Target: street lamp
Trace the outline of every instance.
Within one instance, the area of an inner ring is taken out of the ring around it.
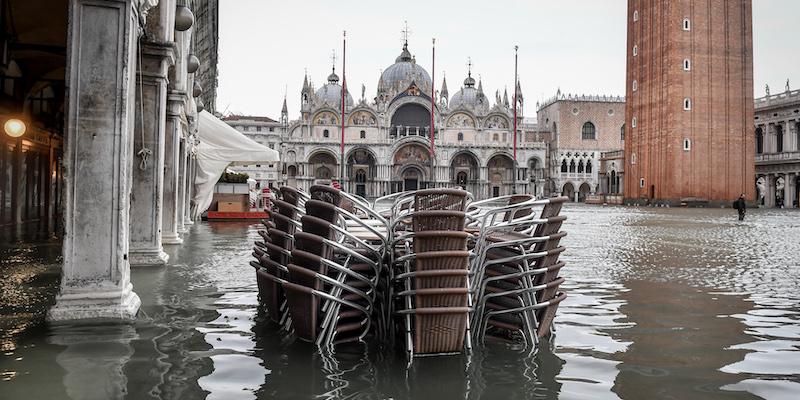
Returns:
[[[12,137],[17,138],[23,136],[25,133],[27,128],[25,123],[21,119],[11,118],[5,122],[4,127],[5,133]]]

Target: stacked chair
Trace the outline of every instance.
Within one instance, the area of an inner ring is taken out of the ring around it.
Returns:
[[[535,345],[552,331],[552,322],[559,304],[567,297],[560,289],[565,279],[559,275],[565,264],[558,259],[565,249],[559,242],[567,234],[560,229],[566,217],[559,214],[566,197],[537,200],[532,195],[515,195],[474,202],[467,191],[452,189],[429,189],[392,194],[370,204],[367,200],[327,186],[315,185],[307,193],[288,187],[280,187],[280,198],[274,201],[253,249],[259,300],[270,319],[299,339],[322,347],[362,340],[369,336],[403,345],[410,363],[417,356],[470,352],[473,342],[484,343],[487,336]]]
[[[472,289],[473,300],[476,305],[472,320],[476,340],[482,343],[487,333],[502,338],[512,338],[518,333],[526,343],[538,343],[538,339],[550,333],[552,327],[551,323],[559,303],[567,297],[558,290],[564,279],[559,277],[559,273],[564,264],[557,259],[565,249],[558,244],[567,233],[558,231],[566,217],[559,215],[561,206],[568,199],[561,197],[538,201],[532,198],[510,197],[503,199],[494,199],[495,204],[500,201],[501,205],[485,209],[480,213],[481,204],[473,204],[469,211],[474,220],[473,227],[480,229],[473,249],[476,256],[471,266],[471,271],[474,277]],[[543,208],[538,215],[532,211],[535,206]]]
[[[398,217],[393,223],[393,231],[400,231],[394,246],[399,255],[395,261],[393,285],[398,291],[393,297],[397,300],[397,314],[401,317],[406,351],[410,361],[414,356],[436,354],[459,353],[471,347],[469,332],[470,297],[469,271],[470,253],[467,249],[468,234],[465,230],[466,215],[465,211],[469,195],[466,191],[450,189],[428,189],[415,192],[406,199],[397,198],[394,209],[408,211],[398,213]]]

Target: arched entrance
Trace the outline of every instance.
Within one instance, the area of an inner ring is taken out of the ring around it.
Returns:
[[[588,183],[584,182],[580,187],[579,189],[578,196],[578,201],[580,202],[584,202],[591,191],[591,187]]]
[[[347,170],[346,175],[351,180],[348,185],[346,190],[353,192],[362,197],[376,196],[377,190],[375,186],[375,179],[377,175],[376,161],[372,152],[365,148],[359,148],[350,152],[348,157],[346,166]]]
[[[488,170],[488,175],[490,179],[490,196],[495,197],[512,194],[513,192],[513,176],[514,162],[507,154],[497,154],[488,160],[487,166]]]
[[[574,201],[574,197],[575,189],[572,183],[568,182],[563,185],[561,192],[561,195],[567,197],[571,200],[569,201]]]
[[[473,193],[477,191],[477,184],[479,177],[479,165],[477,157],[470,152],[461,152],[453,157],[450,166],[450,170],[451,180],[457,185]]]
[[[308,162],[310,170],[313,174],[315,180],[315,184],[330,184],[334,176],[337,166],[336,158],[331,154],[325,151],[321,151],[316,153],[315,153],[310,157]]]
[[[416,190],[422,188],[427,177],[426,174],[430,169],[431,161],[429,151],[426,147],[419,143],[409,143],[399,148],[395,153],[393,159],[393,170],[392,193],[407,190]]]

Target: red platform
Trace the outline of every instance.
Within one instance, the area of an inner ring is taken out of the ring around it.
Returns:
[[[259,219],[263,219],[268,217],[268,213],[264,211],[248,212],[230,212],[208,211],[207,214],[207,220],[230,220]]]

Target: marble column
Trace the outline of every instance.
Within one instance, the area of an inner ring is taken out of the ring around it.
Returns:
[[[185,135],[182,134],[180,144],[178,162],[179,162],[178,181],[178,196],[177,219],[177,224],[178,232],[182,234],[188,232],[184,221],[186,213],[185,211],[187,198],[186,194],[187,186],[187,169],[188,165],[186,152],[187,140]]]
[[[196,171],[194,155],[192,153],[194,136],[190,136],[186,143],[188,144],[186,161],[187,165],[187,169],[186,192],[185,191],[186,200],[184,210],[184,225],[189,226],[194,224],[192,212],[192,208],[195,176]]]
[[[131,191],[132,136],[134,132],[134,102],[138,18],[131,0],[74,0],[69,2],[69,30],[67,48],[67,93],[65,133],[63,215],[65,226],[63,242],[63,262],[61,288],[54,307],[49,310],[47,318],[52,321],[104,318],[134,319],[141,303],[130,282],[129,251],[129,198]]]
[[[130,260],[132,266],[165,265],[169,257],[163,250],[162,241],[163,198],[165,158],[166,125],[167,77],[168,68],[174,61],[174,47],[170,44],[143,41],[142,46],[141,68],[137,82],[137,98],[135,116],[136,131],[134,135],[133,185],[131,199],[131,253]]]
[[[180,171],[182,162],[180,151],[183,133],[183,124],[181,117],[183,110],[185,93],[170,91],[168,98],[166,110],[167,114],[164,151],[163,184],[163,193],[162,240],[163,244],[179,244],[183,242],[178,231],[180,192]]]

